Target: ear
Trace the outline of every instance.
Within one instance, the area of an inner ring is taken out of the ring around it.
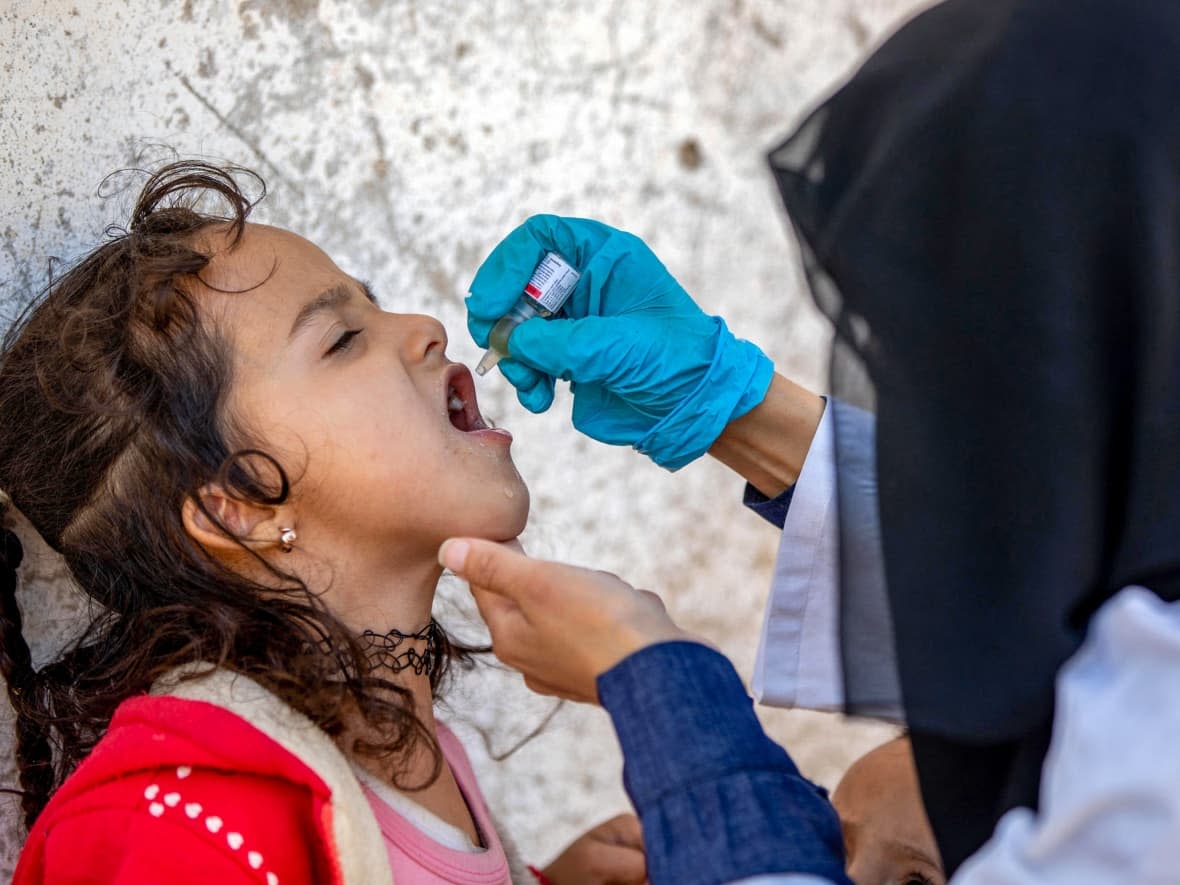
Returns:
[[[219,485],[211,484],[202,488],[195,497],[188,497],[182,506],[182,520],[186,531],[191,538],[213,555],[241,554],[241,544],[258,551],[279,546],[282,529],[292,527],[291,522],[284,523],[287,508],[269,506],[241,500],[230,495]]]

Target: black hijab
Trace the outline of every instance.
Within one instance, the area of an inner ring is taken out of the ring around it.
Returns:
[[[802,246],[816,300],[838,328],[832,364],[833,394],[876,412],[876,455],[884,578],[875,582],[844,568],[841,611],[847,698],[852,712],[884,703],[881,685],[898,687],[913,739],[924,796],[949,870],[983,842],[1005,808],[1035,804],[1040,768],[1052,724],[1054,673],[1081,643],[1089,618],[1102,602],[1129,584],[1145,585],[1167,600],[1180,599],[1180,4],[1169,0],[951,0],[915,18],[892,38],[770,158],[779,187]],[[870,648],[865,625],[891,623],[892,633]],[[853,522],[853,500],[841,492],[841,522]]]

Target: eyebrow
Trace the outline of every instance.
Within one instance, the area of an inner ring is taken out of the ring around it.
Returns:
[[[900,858],[913,863],[924,864],[934,869],[941,870],[941,865],[936,858],[927,855],[924,851],[908,842],[893,838],[886,838],[877,841],[885,850]],[[841,819],[840,823],[845,845],[846,853],[851,853],[857,842],[863,828],[859,822]]]
[[[288,340],[292,339],[303,329],[312,323],[318,316],[347,302],[353,297],[353,289],[342,282],[332,286],[301,307],[294,320],[288,335]],[[357,281],[368,301],[376,305],[377,300],[369,284],[363,281]]]
[[[909,843],[894,839],[886,839],[881,842],[884,847],[909,862],[927,865],[931,868],[941,870],[941,865],[935,858],[928,855],[923,851]]]

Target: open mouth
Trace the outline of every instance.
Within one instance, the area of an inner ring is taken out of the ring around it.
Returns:
[[[484,420],[478,409],[473,379],[470,372],[465,366],[456,365],[448,372],[446,392],[446,406],[450,422],[456,429],[466,433],[489,429],[489,425]]]

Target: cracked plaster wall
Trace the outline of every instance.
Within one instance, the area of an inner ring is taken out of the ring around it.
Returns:
[[[826,331],[807,295],[763,159],[765,150],[920,0],[551,0],[407,2],[403,0],[157,0],[2,0],[0,15],[0,316],[9,317],[44,280],[51,261],[75,259],[127,214],[129,194],[96,195],[105,172],[165,159],[173,152],[229,159],[258,169],[272,188],[257,217],[318,241],[346,270],[370,280],[388,309],[435,313],[452,332],[451,354],[470,363],[478,353],[463,331],[462,297],[481,256],[526,215],[539,211],[594,216],[642,235],[708,311],[723,313],[737,333],[760,342],[785,373],[822,390]],[[740,482],[708,460],[669,476],[630,451],[592,445],[569,429],[567,396],[544,417],[526,417],[497,375],[480,383],[483,410],[515,431],[517,463],[533,490],[534,508],[526,540],[533,552],[612,570],[665,596],[675,617],[719,643],[748,677],[778,534],[740,507]],[[568,706],[525,748],[499,764],[487,752],[506,749],[550,709],[507,674],[490,671],[459,684],[449,702],[492,803],[531,859],[545,861],[585,827],[625,807],[617,748],[602,711]],[[890,732],[808,712],[764,711],[767,724],[812,777],[831,786],[847,762]],[[22,600],[40,656],[74,630],[85,607],[44,552],[26,569]],[[9,803],[0,822],[0,868],[7,876],[20,838]],[[470,618],[459,587],[443,587],[442,617],[453,624]],[[0,782],[14,781],[9,736],[4,737]]]

